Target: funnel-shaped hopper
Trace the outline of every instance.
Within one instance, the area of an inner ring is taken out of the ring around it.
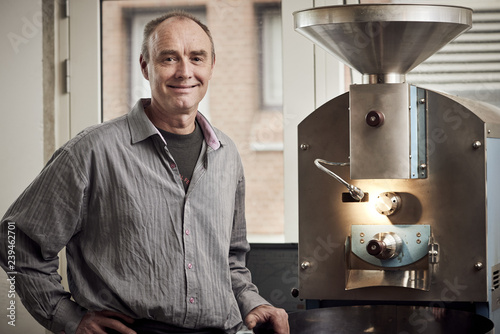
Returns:
[[[372,82],[402,82],[407,73],[459,35],[470,28],[472,24],[472,10],[464,7],[432,5],[390,4],[368,4],[366,5],[350,5],[321,7],[300,11],[294,13],[295,25],[295,30],[304,35],[351,67],[363,74],[364,81]],[[377,81],[372,81],[373,77],[378,78]]]

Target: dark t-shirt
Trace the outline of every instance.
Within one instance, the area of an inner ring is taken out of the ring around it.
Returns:
[[[178,168],[185,190],[187,191],[195,166],[202,148],[203,134],[197,122],[195,122],[195,129],[191,134],[181,135],[168,132],[161,129],[158,129],[164,138],[167,144],[167,147],[173,158]]]

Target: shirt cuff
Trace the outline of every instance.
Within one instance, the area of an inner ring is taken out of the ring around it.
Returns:
[[[63,331],[67,334],[74,334],[76,331],[84,315],[86,314],[87,310],[80,306],[78,304],[67,298],[63,298],[59,302],[55,312],[50,330],[55,333],[60,333]]]
[[[262,305],[269,305],[271,304],[267,301],[257,293],[253,291],[246,291],[238,296],[238,300],[241,314],[243,321],[247,315],[255,308]]]

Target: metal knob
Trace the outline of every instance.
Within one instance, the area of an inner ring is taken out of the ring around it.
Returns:
[[[379,240],[370,240],[366,247],[368,253],[373,256],[377,256],[376,257],[383,253],[386,248],[386,247],[385,243]]]
[[[384,192],[379,195],[375,203],[375,207],[377,211],[381,214],[388,216],[393,214],[397,212],[401,205],[401,197],[395,193],[391,192]]]
[[[386,233],[379,233],[373,237],[373,239],[369,241],[366,247],[367,251],[370,255],[374,256],[380,259],[391,259],[396,257],[400,254],[402,246],[402,239],[396,234],[392,232],[388,232]]]
[[[384,121],[385,118],[383,113],[378,111],[373,110],[369,112],[368,112],[365,117],[366,124],[372,127],[378,127],[382,125],[383,125]]]

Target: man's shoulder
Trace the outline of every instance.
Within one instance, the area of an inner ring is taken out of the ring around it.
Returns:
[[[64,145],[63,148],[67,150],[79,150],[94,149],[100,147],[115,145],[117,141],[125,141],[127,136],[130,137],[130,133],[127,120],[126,119],[126,115],[125,115],[112,120],[90,126],[81,131]]]
[[[237,151],[237,147],[235,143],[230,136],[223,131],[215,127],[213,127],[214,132],[222,147],[228,148],[232,150]]]

